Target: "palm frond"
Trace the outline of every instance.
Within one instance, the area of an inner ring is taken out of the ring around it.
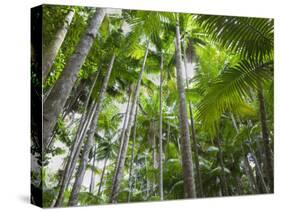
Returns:
[[[249,62],[248,60],[243,60],[234,67],[228,69],[221,73],[221,74],[212,84],[209,90],[203,99],[198,105],[198,109],[196,114],[196,118],[201,121],[203,125],[209,129],[211,133],[215,133],[216,129],[216,123],[218,123],[222,113],[226,111],[237,111],[236,109],[238,105],[244,104],[244,98],[251,98],[251,94],[250,91],[258,89],[258,84],[266,81],[272,78],[272,74],[273,62],[271,61],[264,63]]]
[[[217,16],[199,15],[194,18],[208,34],[210,34],[211,38],[216,41],[222,44],[223,46],[236,52],[247,58],[254,57],[257,59],[262,59],[273,55],[273,50],[274,36],[273,38],[274,23],[272,19],[258,18],[235,17],[227,16]]]

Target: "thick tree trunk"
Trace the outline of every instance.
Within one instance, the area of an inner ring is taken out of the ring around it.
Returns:
[[[198,195],[199,197],[203,197],[203,188],[200,170],[199,161],[198,147],[196,137],[194,123],[192,108],[192,104],[190,100],[189,102],[190,121],[191,129],[191,135],[193,143],[194,157],[195,161],[196,177],[196,181],[198,184]],[[181,43],[183,43],[184,51],[183,55],[184,63],[186,85],[187,89],[189,85],[188,80],[188,58],[192,58],[190,62],[192,62],[193,55],[187,55],[189,52],[189,54],[193,54],[193,51],[187,51],[186,47],[184,46],[184,42]],[[192,45],[190,41],[189,45]],[[192,48],[191,46],[190,49]]]
[[[159,184],[160,196],[160,200],[164,200],[163,191],[163,156],[163,152],[162,127],[162,92],[163,74],[163,62],[164,64],[163,57],[163,52],[161,55],[160,73],[160,87],[159,102],[160,100],[159,109]]]
[[[272,153],[270,147],[269,134],[267,124],[267,119],[266,114],[265,103],[263,93],[261,86],[260,87],[258,91],[258,96],[260,113],[260,117],[262,132],[263,142],[265,154],[265,167],[267,179],[270,190],[270,192],[274,192],[274,177],[273,171],[274,173],[273,166],[273,158]]]
[[[89,51],[92,45],[93,41],[104,18],[105,14],[105,9],[98,8],[95,13],[90,20],[88,27],[85,34],[81,39],[74,53],[70,58],[67,63],[60,77],[55,84],[43,105],[43,148],[42,150],[44,154],[47,147],[54,127],[60,114],[61,114],[66,101],[74,85],[77,78],[77,75],[86,58]]]
[[[90,128],[88,132],[88,137],[86,142],[83,148],[81,160],[76,175],[75,181],[72,190],[68,205],[73,206],[77,204],[78,200],[78,195],[82,184],[86,169],[87,161],[88,161],[89,153],[94,143],[95,139],[94,135],[96,131],[98,118],[99,116],[100,109],[105,95],[107,86],[111,73],[112,69],[115,59],[115,54],[113,54],[104,79],[102,85],[98,98],[96,105],[96,110]]]
[[[123,143],[120,156],[120,159],[116,169],[116,173],[113,180],[112,185],[110,200],[111,203],[116,203],[120,184],[123,173],[123,172],[128,145],[131,129],[132,125],[134,121],[134,115],[136,110],[138,97],[139,95],[141,84],[142,76],[144,72],[145,68],[145,65],[148,53],[149,45],[147,41],[146,48],[146,49],[142,66],[141,71],[140,71],[136,87],[135,86],[135,91],[133,95],[132,104],[129,117],[127,129],[126,129]]]
[[[109,156],[108,154],[105,159],[103,168],[101,177],[100,182],[99,188],[98,191],[97,196],[100,196],[101,189],[102,187],[105,174],[105,170],[106,170],[107,163]]]
[[[100,71],[99,71],[96,77],[88,95],[88,97],[85,104],[84,111],[82,116],[74,139],[70,150],[70,153],[64,173],[60,183],[60,188],[58,196],[55,204],[55,208],[61,206],[62,202],[63,202],[64,192],[68,185],[76,165],[83,142],[87,131],[92,119],[95,112],[96,106],[94,102],[92,102],[89,107],[89,104],[91,95],[94,88],[97,80],[100,73]]]
[[[89,192],[92,193],[94,192],[95,180],[95,173],[94,168],[95,170],[96,155],[96,151],[97,147],[96,146],[98,145],[95,145],[94,150],[94,152],[92,164],[91,177],[89,189]]]
[[[177,84],[179,96],[179,114],[181,143],[182,163],[183,168],[184,186],[184,198],[196,198],[196,192],[194,180],[191,147],[189,135],[189,126],[187,117],[187,113],[185,93],[183,79],[183,69],[181,49],[180,34],[179,19],[177,15],[176,32],[176,60],[177,80]]]
[[[66,16],[63,22],[64,22],[57,32],[56,33],[54,38],[43,53],[42,66],[42,80],[44,83],[50,71],[51,67],[52,66],[56,56],[64,40],[67,33],[69,27],[71,23],[74,16],[75,11],[74,10],[70,10]]]
[[[136,138],[136,130],[137,122],[138,106],[136,109],[134,124],[133,133],[133,141],[132,146],[131,159],[129,171],[129,178],[128,182],[129,190],[128,198],[128,202],[130,202],[131,198],[133,185],[131,184],[133,184],[132,179],[132,173],[134,162],[134,153]]]

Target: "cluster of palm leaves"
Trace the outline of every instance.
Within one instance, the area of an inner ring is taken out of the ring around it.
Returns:
[[[70,11],[75,11],[70,24],[63,30],[67,32],[56,52],[55,57],[43,83],[44,96],[43,101],[43,123],[50,128],[43,136],[43,149],[36,135],[32,137],[32,157],[39,165],[32,170],[32,184],[33,192],[38,191],[43,192],[43,199],[31,198],[36,203],[48,207],[146,201],[268,193],[273,193],[273,134],[273,34],[274,24],[273,19],[184,14],[164,12],[96,9],[83,7],[43,6],[43,53],[48,52],[66,18]],[[68,88],[68,92],[60,93],[58,88]],[[83,42],[89,42],[89,47],[83,46]],[[83,56],[86,57],[78,64],[78,59]]]

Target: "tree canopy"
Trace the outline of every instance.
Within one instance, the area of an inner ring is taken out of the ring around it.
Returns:
[[[274,133],[273,82],[273,57],[274,23],[272,19],[260,18],[205,15],[150,11],[143,11],[67,6],[43,5],[42,45],[43,60],[51,65],[46,70],[46,78],[42,81],[43,95],[43,145],[38,140],[37,135],[32,134],[32,158],[39,166],[32,170],[32,188],[40,190],[43,194],[42,206],[50,207],[164,200],[270,193],[274,193],[273,176]],[[32,85],[36,87],[41,80],[34,70],[39,68],[32,65]],[[36,203],[36,196],[32,196],[32,201]]]

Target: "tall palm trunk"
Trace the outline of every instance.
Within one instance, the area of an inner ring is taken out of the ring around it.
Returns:
[[[104,161],[104,164],[101,177],[100,182],[100,184],[98,190],[97,196],[99,196],[101,191],[101,187],[102,187],[105,174],[105,172],[107,164],[108,158],[109,160],[109,155],[107,155]]]
[[[190,120],[191,130],[191,135],[193,143],[194,157],[195,161],[196,177],[196,181],[198,184],[198,195],[199,197],[203,197],[203,188],[201,175],[200,171],[199,160],[198,148],[195,131],[193,115],[192,108],[192,104],[190,100],[189,103]],[[187,51],[186,47],[184,46],[184,42],[182,42],[184,47],[184,51],[183,55],[184,61],[184,65],[186,84],[187,89],[189,85],[188,80],[188,58],[191,58],[191,63],[192,61],[193,55],[193,51]],[[189,45],[189,49],[193,49],[192,44],[192,42],[190,42]],[[190,54],[192,55],[187,55]]]
[[[137,122],[138,106],[136,109],[134,124],[133,134],[133,138],[132,149],[131,156],[131,160],[129,170],[129,178],[128,182],[129,190],[128,198],[128,202],[130,202],[131,197],[132,193],[132,183],[133,185],[132,177],[132,173],[134,162],[134,153],[136,137],[136,130]]]
[[[91,149],[94,144],[95,139],[94,135],[96,131],[98,118],[99,116],[100,109],[105,95],[107,86],[111,73],[112,69],[115,59],[115,54],[113,54],[104,79],[98,98],[96,105],[96,110],[87,136],[88,136],[87,140],[83,148],[81,160],[77,171],[75,181],[72,190],[68,205],[73,206],[77,204],[78,200],[78,195],[82,184],[86,169],[86,167],[89,155]]]
[[[91,95],[94,88],[97,80],[100,73],[100,69],[96,77],[88,95],[88,97],[85,104],[84,111],[82,116],[74,139],[71,146],[69,158],[68,158],[66,166],[64,173],[60,182],[60,188],[58,196],[55,205],[55,207],[60,207],[63,201],[65,188],[66,189],[67,188],[72,175],[76,165],[83,142],[84,138],[85,138],[86,132],[90,124],[96,109],[96,106],[94,102],[92,102],[89,107],[89,104]]]
[[[129,117],[127,129],[126,128],[123,144],[120,148],[122,148],[121,150],[120,159],[116,168],[116,173],[115,173],[112,185],[110,200],[110,202],[115,203],[117,202],[117,198],[120,184],[123,173],[123,172],[128,145],[131,129],[132,125],[134,121],[134,115],[136,111],[137,103],[138,98],[140,90],[142,77],[143,74],[145,69],[145,65],[148,53],[149,46],[149,42],[147,42],[146,47],[146,49],[142,66],[135,89],[133,96],[131,109],[130,110],[130,115]]]
[[[189,135],[189,126],[187,117],[187,113],[185,93],[183,81],[183,69],[181,49],[180,34],[179,19],[177,14],[176,33],[176,61],[177,79],[177,83],[179,98],[179,113],[181,144],[181,151],[183,171],[184,183],[184,198],[196,198],[196,192],[194,180],[191,147]]]
[[[268,184],[271,192],[274,192],[274,187],[273,182],[274,184],[273,169],[273,158],[270,147],[269,134],[267,124],[267,117],[266,113],[264,97],[262,87],[261,89],[261,85],[258,91],[258,96],[260,113],[260,117],[262,132],[263,143],[264,147],[265,155],[265,167]]]
[[[195,163],[196,175],[196,179],[198,183],[199,187],[199,197],[204,197],[203,188],[202,180],[201,175],[200,169],[199,160],[198,146],[196,138],[193,115],[192,106],[192,104],[190,100],[189,104],[190,120],[192,136],[193,144],[194,153]]]
[[[159,109],[159,173],[159,184],[160,196],[160,200],[162,200],[164,199],[163,194],[163,158],[163,152],[162,127],[162,92],[163,74],[163,62],[164,64],[163,57],[163,52],[161,55],[160,73],[160,87],[159,102],[160,100]]]
[[[125,133],[127,127],[129,114],[130,112],[131,95],[131,91],[129,91],[128,97],[128,101],[126,110],[123,124],[120,138],[120,146],[118,152],[116,163],[116,168],[118,164],[119,163],[121,151],[123,144]],[[115,171],[116,173],[116,170]]]
[[[89,192],[92,193],[93,193],[95,184],[95,173],[94,169],[95,170],[96,154],[97,147],[96,146],[98,145],[95,145],[94,148],[94,152],[92,165],[91,176],[90,184],[89,188]]]
[[[63,23],[62,25],[56,33],[54,38],[46,49],[47,50],[43,51],[42,68],[42,81],[44,82],[46,79],[50,71],[51,67],[52,66],[56,56],[64,40],[67,33],[69,27],[71,23],[74,16],[74,10],[70,10],[63,21]]]
[[[86,58],[89,51],[92,45],[93,41],[104,18],[105,14],[105,9],[98,8],[95,13],[89,21],[89,24],[86,32],[78,44],[74,53],[70,58],[67,63],[60,77],[56,82],[50,93],[45,101],[43,105],[43,145],[42,152],[45,153],[47,147],[54,127],[56,123],[58,118],[62,111],[68,97],[74,85],[77,78],[77,75]]]

